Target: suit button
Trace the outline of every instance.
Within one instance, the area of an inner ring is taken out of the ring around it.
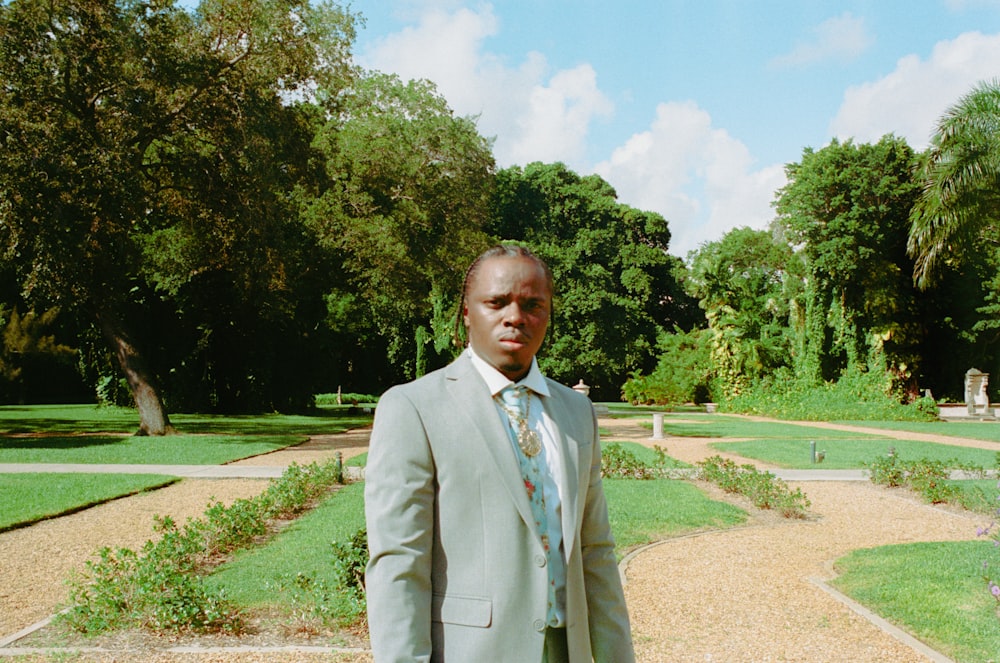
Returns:
[[[544,567],[546,563],[546,561],[544,555],[535,555],[534,560],[537,566],[540,567]]]
[[[545,630],[545,624],[544,620],[536,619],[533,623],[534,630],[541,632]]]

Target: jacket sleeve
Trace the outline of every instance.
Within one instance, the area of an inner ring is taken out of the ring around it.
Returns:
[[[431,605],[432,601],[431,564],[435,498],[433,457],[419,412],[404,390],[394,388],[383,395],[376,410],[366,469],[365,506],[370,558],[366,573],[367,608],[371,643],[374,659],[378,663],[429,661],[432,649],[431,632]]]
[[[591,463],[581,531],[581,547],[591,644],[594,660],[598,663],[634,663],[634,653],[629,619],[610,526],[601,475],[601,450],[596,418],[592,413],[594,421],[593,456],[588,459]]]

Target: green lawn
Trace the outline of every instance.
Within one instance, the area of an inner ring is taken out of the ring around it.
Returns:
[[[905,544],[855,551],[837,561],[836,566],[841,575],[830,584],[955,660],[964,663],[983,663],[1000,661],[1000,623],[997,600],[990,595],[981,576],[983,561],[990,559],[1000,562],[1000,557],[990,542],[980,540],[964,542],[945,542]]]
[[[842,469],[861,468],[870,463],[878,456],[885,456],[892,447],[900,459],[910,461],[925,459],[945,462],[955,460],[959,463],[988,469],[994,467],[996,451],[938,444],[928,442],[866,437],[813,438],[801,436],[797,438],[761,439],[739,442],[718,442],[712,444],[713,448],[787,468],[804,469]],[[813,465],[810,441],[815,441],[817,451],[825,451],[825,457],[821,464]]]
[[[839,421],[835,423],[873,428],[897,430],[942,435],[946,435],[998,442],[997,450],[1000,451],[1000,425],[996,422],[964,421],[910,422],[848,421]]]
[[[273,451],[303,442],[307,438],[301,434],[269,435],[180,435],[157,437],[127,437],[102,435],[23,437],[0,436],[0,463],[57,463],[108,464],[220,464]]]
[[[346,406],[318,408],[315,415],[222,416],[175,414],[170,417],[182,434],[162,437],[137,437],[129,435],[136,428],[138,417],[134,409],[89,405],[32,405],[28,406],[0,406],[0,463],[152,464],[189,465],[226,463],[296,445],[306,440],[308,434],[329,434],[370,425],[373,416]],[[0,528],[26,524],[59,513],[71,512],[101,501],[174,481],[167,477],[108,475],[68,475],[57,483],[51,474],[0,474],[0,508],[4,513]],[[87,482],[93,484],[93,491],[87,489]]]
[[[773,421],[755,421],[742,417],[719,414],[667,414],[664,419],[664,434],[685,437],[734,438],[764,438],[776,440],[785,439],[826,439],[859,438],[880,439],[884,436],[859,434],[855,432],[832,430]],[[648,426],[652,427],[651,417]]]
[[[267,544],[238,554],[209,577],[206,582],[213,589],[223,588],[229,599],[242,606],[288,614],[305,612],[319,618],[350,619],[354,606],[330,587],[334,580],[332,541],[347,542],[357,531],[365,526],[364,518],[363,483],[353,483],[342,488],[316,508],[295,521]]]
[[[997,479],[980,479],[976,480],[950,480],[945,483],[957,487],[961,492],[959,500],[960,504],[967,509],[992,516],[996,516],[1000,497],[1000,489]]]
[[[160,475],[104,474],[44,474],[24,473],[0,475],[0,532],[41,520],[72,512],[120,497],[164,486],[174,482],[177,478]]]
[[[655,449],[639,443],[630,441],[613,441],[602,437],[602,446],[606,448],[610,445],[614,444],[620,447],[626,452],[632,455],[640,462],[651,465],[655,465],[659,459]],[[663,456],[663,463],[666,468],[684,468],[693,467],[688,463],[679,461],[667,455]],[[661,448],[665,455],[666,453],[666,448]]]
[[[170,414],[171,423],[182,433],[189,434],[219,433],[252,435],[259,434],[304,435],[339,432],[371,424],[371,414],[352,409],[348,406],[317,408],[315,415],[288,415],[280,414],[240,415]],[[133,433],[138,427],[138,415],[133,408],[85,405],[52,405],[0,406],[0,434],[25,433],[69,434],[90,433]]]
[[[725,528],[741,524],[746,521],[747,513],[727,503],[708,499],[695,485],[683,481],[663,480],[605,479],[604,484],[612,529],[620,556],[636,547],[682,533],[709,528]]]

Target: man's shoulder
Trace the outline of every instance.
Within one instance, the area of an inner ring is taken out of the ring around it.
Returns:
[[[393,386],[383,394],[382,399],[398,397],[405,397],[412,400],[424,395],[440,392],[444,387],[445,383],[456,379],[464,375],[472,365],[460,356],[447,366],[437,369],[411,381]]]
[[[575,402],[589,402],[589,398],[583,394],[566,385],[546,376],[545,379],[551,394],[557,394],[562,397],[567,398]]]
[[[559,399],[569,407],[581,410],[591,411],[593,406],[589,398],[585,395],[569,387],[550,378],[546,377],[546,381],[550,392],[550,397],[554,397]]]

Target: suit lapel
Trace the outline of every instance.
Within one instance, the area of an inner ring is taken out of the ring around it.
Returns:
[[[488,389],[467,356],[463,354],[446,369],[446,388],[450,398],[456,403],[455,410],[464,418],[457,423],[458,430],[467,431],[470,443],[478,445],[483,451],[482,456],[489,458],[500,480],[505,487],[523,520],[535,532],[534,521],[518,463],[515,457],[507,431],[500,419]]]

